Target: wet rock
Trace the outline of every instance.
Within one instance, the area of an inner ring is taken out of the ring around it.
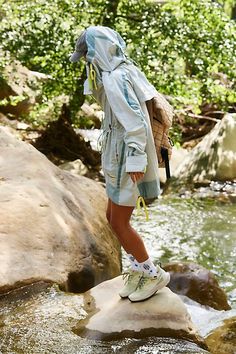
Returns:
[[[0,292],[39,280],[51,281],[60,284],[63,289],[72,290],[76,292],[84,291],[104,280],[120,274],[120,247],[116,238],[109,228],[105,218],[106,200],[104,188],[97,183],[84,177],[73,175],[56,167],[42,154],[30,145],[19,140],[8,132],[8,128],[0,127],[0,198],[1,202],[0,225]]]
[[[174,174],[175,180],[173,183],[182,184],[187,183],[198,183],[203,184],[208,183],[213,180],[218,181],[230,181],[236,179],[236,141],[235,137],[236,133],[236,114],[228,114],[219,122],[215,126],[189,154],[182,164],[179,167]]]
[[[147,337],[138,339],[126,338],[110,341],[105,341],[93,340],[81,337],[75,333],[75,329],[78,323],[86,321],[88,315],[84,307],[87,303],[82,295],[67,293],[58,290],[57,286],[51,286],[42,282],[31,284],[31,285],[16,289],[6,294],[0,296],[0,353],[19,353],[30,354],[34,353],[77,354],[95,353],[100,354],[117,352],[126,354],[135,353],[157,353],[164,353],[203,354],[208,353],[194,343],[187,340],[167,337]]]
[[[225,320],[223,325],[219,327],[210,334],[206,339],[206,343],[207,343],[212,354],[235,354],[236,352],[236,317]]]
[[[185,306],[181,299],[167,288],[164,288],[151,298],[146,301],[136,303],[132,303],[127,299],[121,299],[118,294],[123,284],[122,276],[101,283],[84,294],[85,300],[85,308],[90,316],[89,320],[86,319],[85,328],[82,320],[75,332],[87,338],[104,339],[115,339],[127,337],[134,338],[139,338],[151,336],[168,337],[180,338],[190,340],[204,347],[203,341],[198,335]]]
[[[187,296],[192,299],[201,304],[207,306],[209,306],[217,310],[226,310],[230,309],[225,292],[221,289],[213,273],[201,266],[193,263],[171,263],[164,266],[164,269],[169,272],[171,276],[171,280],[168,286],[175,293]]]

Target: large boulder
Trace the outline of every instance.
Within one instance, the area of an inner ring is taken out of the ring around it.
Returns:
[[[186,157],[183,162],[174,173],[175,178],[177,183],[208,183],[213,180],[218,181],[223,181],[234,180],[236,176],[236,114],[228,114],[218,123],[217,123],[210,133],[206,135],[203,139]]]
[[[82,320],[78,325],[76,332],[80,335],[91,338],[102,339],[115,339],[127,337],[136,338],[151,336],[160,336],[180,338],[190,340],[200,345],[204,346],[202,339],[199,337],[185,306],[180,297],[173,293],[168,288],[164,288],[156,293],[153,297],[143,302],[132,303],[127,299],[121,299],[118,294],[119,290],[123,285],[123,281],[121,275],[111,280],[105,281],[84,294],[85,300],[85,308],[90,316],[89,321],[87,318],[85,324]]]
[[[15,287],[40,280],[56,282],[64,289],[76,292],[82,292],[105,280],[120,274],[120,247],[116,238],[112,233],[105,218],[106,199],[103,187],[97,183],[82,176],[76,176],[60,169],[54,165],[42,154],[33,147],[10,134],[7,128],[0,127],[0,198],[1,202],[0,223],[0,293]]]

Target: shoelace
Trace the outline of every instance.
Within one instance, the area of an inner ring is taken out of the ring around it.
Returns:
[[[122,275],[123,279],[126,285],[129,281],[131,281],[131,280],[134,275],[134,273],[128,272],[124,272]]]
[[[148,279],[149,280],[156,280],[158,276],[159,273],[157,273],[157,276],[153,277],[149,277],[144,275],[140,278],[137,288],[142,288]]]
[[[141,289],[144,285],[146,282],[148,278],[144,276],[142,276],[139,281],[138,286],[137,284],[137,289]]]
[[[122,275],[123,281],[124,279],[125,285],[128,281],[129,282],[131,274],[130,272],[124,272]]]

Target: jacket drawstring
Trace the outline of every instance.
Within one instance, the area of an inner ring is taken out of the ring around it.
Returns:
[[[146,221],[149,221],[149,215],[148,211],[144,198],[141,196],[139,196],[136,203],[137,211],[137,215],[136,213],[137,217],[140,213],[141,207],[141,203],[142,205],[143,206],[146,218]]]
[[[88,77],[89,89],[92,90],[93,90],[94,87],[97,91],[96,75],[96,71],[94,69],[92,64],[90,64],[89,67],[89,73]]]
[[[112,128],[110,123],[109,125],[109,129],[105,128],[105,120],[103,119],[101,123],[101,132],[98,138],[97,143],[97,150],[102,154],[104,151],[106,147],[107,141],[109,135],[112,131]]]

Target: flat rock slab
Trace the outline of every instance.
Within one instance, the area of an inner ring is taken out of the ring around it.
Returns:
[[[142,302],[132,303],[127,299],[121,299],[118,294],[123,284],[122,275],[113,279],[100,284],[84,294],[85,300],[85,310],[90,313],[90,317],[85,325],[81,323],[79,328],[77,328],[77,333],[90,338],[103,339],[114,339],[127,337],[138,338],[152,336],[165,336],[186,339],[190,340],[204,347],[203,341],[198,335],[185,306],[180,297],[166,287],[147,300]]]

